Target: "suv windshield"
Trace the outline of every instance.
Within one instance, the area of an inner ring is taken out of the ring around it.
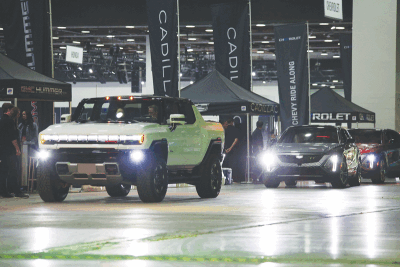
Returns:
[[[80,122],[94,121],[97,122],[124,122],[128,123],[141,122],[155,122],[159,123],[161,119],[161,102],[149,99],[142,99],[124,100],[126,99],[118,100],[113,98],[108,100],[104,99],[92,99],[81,102],[74,113],[73,120]]]
[[[314,127],[316,128],[308,127],[294,127],[289,129],[283,133],[281,137],[278,141],[278,143],[339,143],[337,132],[336,128]]]
[[[349,130],[349,132],[354,139],[355,139],[355,143],[373,144],[380,144],[381,142],[381,131],[371,130]]]

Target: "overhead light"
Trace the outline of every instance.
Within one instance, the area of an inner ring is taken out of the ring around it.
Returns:
[[[329,54],[327,53],[321,53],[321,56],[327,56]]]
[[[208,44],[213,45],[215,43],[213,42],[208,42]]]
[[[346,28],[344,27],[336,27],[337,30],[344,30]]]
[[[263,24],[256,24],[257,27],[265,27],[267,25]]]
[[[186,60],[188,61],[194,61],[194,59],[193,58],[189,58],[189,59]]]
[[[333,42],[333,40],[324,40],[324,42]]]
[[[3,30],[3,28],[0,28],[0,30]]]
[[[143,58],[139,58],[139,61],[144,61],[144,59]]]
[[[323,25],[329,25],[329,23],[322,23],[318,24],[322,26]]]
[[[307,50],[307,52],[311,53],[315,51],[312,50]]]
[[[143,81],[141,81],[141,84],[144,85],[146,83]]]
[[[96,44],[97,47],[104,47],[104,44]]]
[[[60,27],[56,27],[59,29],[66,29],[66,27],[58,26]]]
[[[326,85],[325,84],[321,84],[322,87],[326,87]]]
[[[260,54],[265,52],[260,50],[256,52]]]
[[[317,37],[315,36],[309,36],[309,39],[315,39]]]
[[[82,30],[81,33],[90,33],[90,31],[86,30]]]
[[[59,39],[59,37],[51,37],[54,39]]]
[[[123,47],[119,47],[120,50],[123,50]]]
[[[193,84],[195,82],[191,81],[190,80],[190,84]]]
[[[270,41],[262,41],[262,43],[270,43]]]
[[[340,45],[340,42],[337,44]]]
[[[252,72],[252,76],[256,76],[256,72]]]
[[[130,42],[134,42],[136,40],[134,39],[127,39],[126,41]]]
[[[126,28],[135,28],[135,26],[126,26]]]
[[[67,47],[64,46],[60,47],[60,49],[67,49],[65,48]]]
[[[311,84],[314,86],[318,86],[318,84],[316,83]]]
[[[204,31],[209,32],[213,32],[213,29],[207,29]]]
[[[197,39],[195,38],[188,38],[189,41],[195,41]]]
[[[187,49],[187,52],[193,52],[193,49],[189,48],[191,49]]]
[[[334,86],[330,86],[330,88],[334,89],[336,87]]]
[[[263,83],[264,84],[267,82],[264,80]]]
[[[186,25],[186,28],[195,28],[195,26],[193,25]]]
[[[105,37],[110,38],[114,38],[116,36],[112,35],[108,35]]]
[[[332,26],[331,29],[332,30],[336,29],[336,27],[334,26]]]
[[[137,53],[143,53],[144,51],[139,50],[137,51],[135,52]]]
[[[88,71],[89,73],[93,73],[93,69],[89,68]]]
[[[334,83],[338,83],[340,81],[336,80],[333,80]]]
[[[80,43],[79,41],[73,41],[73,43],[77,44],[81,44]]]
[[[334,55],[333,58],[340,58],[340,56],[338,55]]]

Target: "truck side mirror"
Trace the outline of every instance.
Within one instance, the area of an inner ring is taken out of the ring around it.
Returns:
[[[172,114],[171,113],[169,122],[171,125],[176,124],[182,125],[186,124],[185,117],[185,115],[181,114]]]
[[[61,115],[61,117],[60,122],[63,123],[71,122],[71,114],[65,114]]]

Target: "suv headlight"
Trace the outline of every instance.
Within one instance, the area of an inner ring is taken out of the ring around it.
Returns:
[[[42,160],[45,160],[49,158],[50,156],[50,152],[47,150],[41,150],[37,152],[37,157]]]
[[[324,166],[327,169],[333,172],[335,172],[339,170],[339,164],[341,160],[339,156],[335,154],[333,155],[331,155],[325,163]]]
[[[260,158],[260,164],[266,168],[264,169],[268,172],[271,172],[273,168],[277,164],[278,160],[277,155],[272,152],[266,152],[262,154]]]

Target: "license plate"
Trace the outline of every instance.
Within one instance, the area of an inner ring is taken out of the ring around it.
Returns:
[[[96,173],[96,165],[94,164],[85,164],[81,163],[83,164],[78,164],[78,173],[84,173],[89,174]]]

